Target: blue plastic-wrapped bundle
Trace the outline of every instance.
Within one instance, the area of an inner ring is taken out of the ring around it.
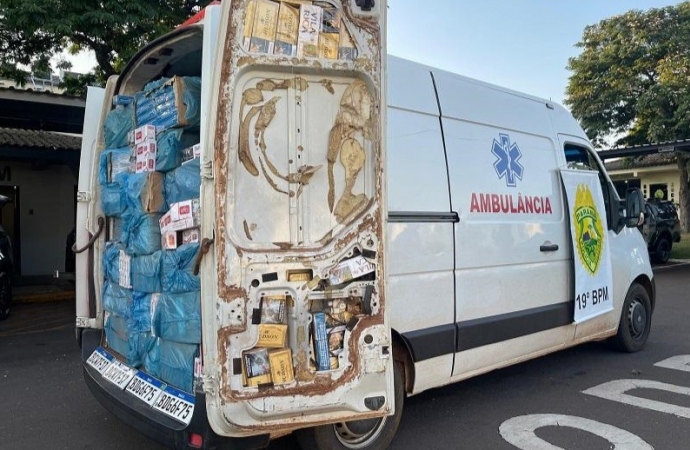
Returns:
[[[107,115],[104,124],[104,138],[105,146],[109,148],[114,147],[121,147],[127,145],[128,133],[134,129],[134,105],[131,103],[126,105],[117,105],[115,109],[111,110]]]
[[[167,212],[168,206],[165,200],[164,189],[164,174],[157,172],[143,172],[130,174],[126,181],[124,191],[125,192],[126,206],[131,213],[135,215]]]
[[[122,215],[126,208],[126,202],[124,196],[123,188],[129,176],[130,158],[130,149],[127,147],[121,148],[107,149],[101,153],[99,161],[99,182],[101,190],[101,202],[103,211],[106,216],[113,217],[118,217]]]
[[[156,307],[153,319],[153,326],[154,334],[162,339],[176,342],[187,343],[201,343],[200,292],[187,292],[189,293],[169,294],[161,294],[160,298]]]
[[[196,158],[183,164],[179,167],[165,174],[165,189],[166,201],[171,204],[200,197],[200,186],[201,182],[200,173],[200,159]]]
[[[152,254],[161,249],[161,234],[159,220],[162,214],[142,214],[140,215],[132,215],[128,221],[126,226],[127,240],[127,253],[133,256],[148,255]]]
[[[190,243],[181,246],[174,250],[164,251],[162,266],[162,291],[166,293],[179,293],[200,291],[200,277],[193,274],[194,263],[199,247],[199,243]]]
[[[127,354],[127,363],[135,368],[139,368],[145,365],[145,361],[149,358],[149,355],[156,345],[157,338],[149,332],[144,332],[142,333],[134,333],[129,335],[129,350]]]
[[[160,79],[146,85],[142,91],[135,94],[136,112],[136,120],[137,126],[152,124],[160,131],[175,127],[192,128],[198,128],[200,120],[200,104],[201,80],[197,77],[175,77],[168,79]]]
[[[119,316],[123,318],[127,316],[131,307],[132,301],[132,291],[122,287],[115,283],[106,280],[104,284],[103,297],[103,307],[106,312]]]
[[[160,294],[151,294],[135,291],[132,295],[132,299],[131,306],[126,317],[127,332],[131,334],[148,332],[152,332],[152,301],[155,295],[157,299]]]
[[[194,359],[198,352],[198,346],[195,344],[187,344],[168,341],[160,338],[159,343],[160,358],[159,361],[159,370],[158,377],[162,380],[178,388],[188,392],[192,392],[193,386],[194,364]]]
[[[160,339],[154,336],[154,339],[149,350],[147,352],[143,357],[143,368],[145,372],[155,377],[159,377],[160,367]]]
[[[162,132],[157,135],[156,171],[163,172],[167,172],[180,166],[182,162],[182,156],[183,150],[199,142],[199,138],[198,134],[185,133],[183,129],[177,128]]]
[[[104,326],[107,344],[110,349],[126,357],[129,352],[129,344],[125,326],[125,318],[116,314],[106,313]]]
[[[118,284],[125,288],[131,288],[131,260],[129,256],[125,254],[125,246],[121,243],[117,241],[107,241],[103,257],[103,263],[106,281]]]
[[[162,251],[157,251],[150,255],[139,256],[132,258],[132,287],[134,291],[145,293],[156,293],[162,291],[161,281]]]

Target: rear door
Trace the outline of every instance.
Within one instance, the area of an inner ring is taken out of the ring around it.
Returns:
[[[202,232],[210,250],[202,261],[204,360],[209,419],[217,432],[228,435],[298,427],[310,424],[387,415],[393,411],[392,354],[385,290],[385,106],[384,75],[386,1],[377,1],[370,10],[364,10],[354,1],[292,2],[256,0],[223,3],[213,103],[207,134],[213,140],[204,146],[204,160],[213,167],[202,179],[202,211],[206,219]]]

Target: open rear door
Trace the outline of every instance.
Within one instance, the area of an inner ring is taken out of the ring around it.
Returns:
[[[393,412],[393,361],[385,291],[385,89],[385,1],[336,0],[316,1],[224,1],[214,83],[214,98],[202,163],[203,248],[211,249],[202,260],[202,294],[204,379],[209,419],[216,432],[225,435],[281,431],[315,424],[383,416]]]

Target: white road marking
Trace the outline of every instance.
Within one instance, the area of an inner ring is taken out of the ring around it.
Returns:
[[[617,450],[654,450],[653,447],[637,436],[629,432],[613,426],[596,421],[575,416],[555,414],[536,414],[514,417],[500,424],[499,431],[504,440],[522,450],[566,450],[549,443],[536,436],[535,430],[548,426],[554,426],[574,428],[589,432],[607,440]]]
[[[690,419],[690,408],[678,406],[664,402],[634,396],[626,393],[628,391],[634,389],[653,389],[675,393],[690,396],[690,388],[650,380],[628,379],[607,382],[586,390],[582,393],[594,396],[630,405],[659,412],[676,415],[676,416]]]
[[[675,356],[656,363],[655,362],[654,366],[672,369],[681,371],[690,372],[690,355],[678,355],[680,356]]]

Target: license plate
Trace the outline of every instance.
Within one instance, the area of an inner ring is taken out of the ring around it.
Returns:
[[[135,370],[113,358],[110,362],[109,366],[102,374],[104,378],[117,386],[123,390],[135,375]]]
[[[99,347],[87,358],[87,363],[95,369],[101,374],[102,374],[107,370],[110,365],[111,361],[114,359],[112,355],[109,355],[103,348]]]
[[[148,405],[153,406],[156,401],[163,390],[164,384],[158,380],[139,370],[126,387],[126,391],[148,404]]]
[[[194,397],[172,387],[168,386],[160,395],[153,406],[153,408],[174,419],[188,425],[191,421],[194,409]]]

